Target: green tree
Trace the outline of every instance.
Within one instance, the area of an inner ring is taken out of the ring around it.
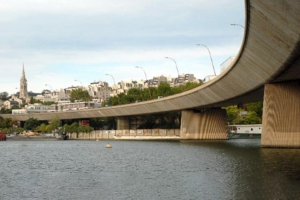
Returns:
[[[49,126],[43,123],[41,125],[36,128],[43,133],[45,133],[49,132]]]
[[[4,101],[8,99],[8,95],[10,95],[6,92],[1,92],[0,95],[0,99]]]
[[[164,97],[183,92],[192,89],[201,85],[201,83],[193,83],[189,82],[184,85],[183,85],[172,87],[166,82],[161,82],[159,86],[157,88],[155,87],[146,88],[140,89],[136,88],[132,88],[127,91],[127,94],[122,93],[117,95],[117,96],[110,97],[108,101],[103,103],[102,105],[105,106],[107,105],[112,106],[123,104],[126,104],[150,100],[150,96],[149,91],[150,90],[151,95],[152,99],[157,99],[159,95]]]
[[[8,128],[12,127],[12,122],[13,122],[11,118],[5,118],[1,120],[0,121],[0,128]]]
[[[186,91],[187,91],[197,87],[203,84],[201,83],[188,82],[182,86],[185,86],[183,87],[185,92]]]
[[[79,126],[78,130],[79,128],[79,132],[85,133],[89,133],[94,130],[91,126]]]
[[[261,117],[258,116],[256,112],[252,111],[248,111],[248,113],[242,118],[240,123],[243,124],[258,124],[262,123]]]
[[[20,107],[16,105],[13,105],[11,108],[11,110],[15,109],[19,109]]]
[[[55,102],[47,101],[48,102],[44,102],[41,104],[46,105],[50,105],[55,104]]]
[[[3,107],[0,109],[0,114],[11,114],[12,112],[12,110],[11,109],[7,109]]]
[[[37,119],[33,118],[29,118],[29,119],[25,121],[24,126],[25,129],[28,130],[35,130],[37,126],[38,127],[40,124],[40,123]]]
[[[135,101],[140,101],[142,100],[142,96],[141,98],[143,90],[136,88],[132,88],[128,90],[127,95],[128,96],[132,97],[132,99],[133,97]]]
[[[85,101],[90,101],[91,99],[91,98],[87,90],[84,90],[80,88],[73,90],[72,91],[70,95],[70,99],[72,103],[73,102],[76,100]]]
[[[76,133],[77,138],[78,137],[79,129],[79,124],[77,122],[73,122],[71,125],[67,124],[66,124],[63,126],[64,132],[69,133]]]
[[[246,105],[247,107],[247,111],[252,111],[256,113],[258,117],[262,119],[263,103],[264,102],[256,102],[254,103],[250,103]]]
[[[229,106],[225,107],[227,115],[227,120],[229,123],[230,124],[239,124],[240,120],[240,114],[241,110],[235,105],[236,106]]]
[[[169,96],[173,94],[173,92],[170,86],[167,82],[161,82],[158,87],[156,91],[157,91],[155,97],[158,98],[158,96]]]
[[[50,124],[50,131],[57,129],[58,129],[59,126],[60,128],[61,121],[60,123],[60,118],[56,116],[55,116],[51,118],[50,122],[49,126]]]

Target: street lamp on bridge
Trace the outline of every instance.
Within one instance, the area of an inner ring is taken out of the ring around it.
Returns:
[[[202,46],[206,47],[209,53],[212,65],[214,73],[215,77],[216,75],[215,68],[213,62],[211,54],[209,49],[206,45],[202,44],[197,44],[195,45]]]
[[[105,74],[105,75],[110,76],[112,77],[114,85],[114,87],[116,87],[115,80],[113,76],[114,75],[109,74]],[[116,89],[116,95],[117,93],[117,87]]]
[[[80,82],[82,86],[83,89],[83,85],[81,81],[75,79],[75,81]]]
[[[229,25],[235,26],[239,26],[243,28],[245,27],[239,24],[231,24]]]
[[[149,80],[147,78],[147,75],[144,69],[144,68],[137,66],[135,67],[138,68],[139,68],[143,70],[146,80],[147,81],[148,80],[148,86],[147,84],[149,93],[150,101],[152,99],[151,92],[149,86]]]
[[[53,90],[52,88],[49,84],[46,84],[44,85],[50,87],[51,91],[50,90],[51,94]]]
[[[179,72],[176,61],[172,58],[170,57],[166,57],[164,58],[169,59],[173,60],[173,61],[175,64],[177,71],[178,77],[179,79]]]

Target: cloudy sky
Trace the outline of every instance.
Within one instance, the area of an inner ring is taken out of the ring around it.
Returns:
[[[23,63],[25,70],[29,91],[40,92],[44,89],[57,89],[81,85],[81,82],[85,86],[95,81],[105,81],[112,85],[113,78],[104,74],[111,74],[117,82],[124,80],[146,80],[143,71],[134,66],[144,67],[148,78],[161,75],[176,77],[177,73],[175,62],[164,57],[172,57],[176,62],[180,74],[192,73],[200,79],[213,74],[213,70],[208,51],[205,47],[195,44],[204,44],[210,49],[217,75],[221,65],[228,57],[236,55],[241,47],[244,31],[241,26],[231,26],[232,23],[244,25],[244,1],[230,0],[172,0],[109,0],[0,0],[0,70],[1,74],[0,83],[0,92],[16,93],[19,89]]]

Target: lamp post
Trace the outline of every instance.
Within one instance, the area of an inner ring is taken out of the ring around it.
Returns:
[[[143,70],[146,80],[148,80],[147,77],[145,70],[141,67],[137,66],[135,67],[138,68],[139,68]],[[150,100],[152,99],[151,92],[149,86],[149,80],[148,83],[148,88]]]
[[[172,58],[170,57],[166,57],[164,58],[169,59],[173,60],[173,61],[175,64],[177,71],[178,77],[179,79],[179,72],[176,61]]]
[[[44,85],[50,87],[51,91],[51,94],[53,90],[51,86],[47,84]]]
[[[74,81],[80,82],[82,86],[82,92],[84,89],[83,85],[81,81],[75,79]],[[85,97],[84,101],[86,101],[86,94],[84,92],[84,99]]]
[[[113,76],[114,75],[109,74],[106,74],[104,75],[111,76],[113,80],[114,86],[117,84],[115,84],[115,80]],[[117,88],[116,90],[116,95],[117,93]]]
[[[83,89],[83,85],[81,81],[75,79],[75,81],[77,81],[81,83]]]
[[[206,47],[209,53],[212,65],[215,77],[216,75],[216,74],[213,62],[209,48],[205,45],[203,44],[197,44],[195,45],[202,46]]]
[[[235,26],[239,26],[243,28],[245,27],[239,24],[231,24],[229,25]]]
[[[17,86],[15,89],[18,90]],[[18,91],[17,93],[16,91],[16,97],[17,95]]]

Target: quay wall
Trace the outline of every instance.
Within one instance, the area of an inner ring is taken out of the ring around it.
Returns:
[[[107,139],[112,140],[142,140],[163,139],[180,139],[180,129],[139,129],[135,130],[99,130],[93,131],[89,133],[68,133],[69,139],[72,140],[103,140]]]

